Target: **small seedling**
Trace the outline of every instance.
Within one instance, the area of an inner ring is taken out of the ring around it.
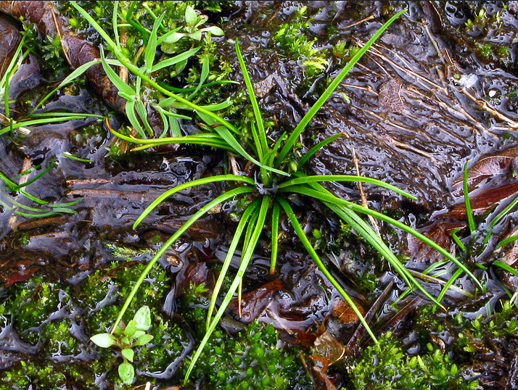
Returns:
[[[118,372],[121,379],[125,384],[132,384],[135,374],[134,368],[132,364],[134,357],[134,352],[133,347],[142,346],[150,342],[154,337],[145,332],[151,327],[151,316],[149,306],[142,306],[136,313],[133,319],[125,326],[117,326],[113,334],[105,333],[94,335],[90,339],[93,343],[103,348],[109,348],[113,346],[120,348],[122,356],[124,361],[118,366]]]

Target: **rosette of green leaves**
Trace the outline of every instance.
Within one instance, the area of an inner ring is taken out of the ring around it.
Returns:
[[[133,318],[123,329],[118,326],[112,334],[108,333],[104,333],[95,335],[90,338],[93,343],[103,348],[109,348],[114,346],[121,349],[121,353],[124,361],[118,366],[118,372],[121,379],[125,384],[131,384],[135,376],[135,372],[132,363],[134,359],[134,352],[133,347],[142,346],[150,342],[154,337],[145,332],[151,327],[151,316],[149,306],[142,306],[135,314]]]

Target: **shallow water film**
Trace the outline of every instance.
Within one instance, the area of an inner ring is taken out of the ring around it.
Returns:
[[[2,1],[0,13],[0,389],[518,389],[518,229],[517,225],[518,181],[518,3],[514,1],[364,1],[156,1]]]

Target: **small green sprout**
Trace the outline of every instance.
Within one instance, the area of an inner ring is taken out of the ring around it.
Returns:
[[[134,368],[131,363],[134,359],[134,352],[133,347],[142,346],[150,342],[154,337],[145,332],[151,327],[151,316],[149,306],[142,306],[136,313],[131,321],[123,329],[119,326],[114,330],[113,334],[107,333],[103,333],[92,336],[90,339],[93,343],[102,348],[109,348],[113,346],[120,348],[124,361],[118,366],[118,372],[121,379],[125,384],[131,384],[135,376]]]
[[[176,42],[185,37],[198,41],[201,41],[204,32],[210,32],[212,35],[219,36],[225,35],[222,29],[216,26],[201,28],[200,27],[207,22],[208,18],[206,15],[198,15],[194,9],[190,6],[187,6],[185,12],[185,23],[184,32],[173,31],[167,34],[162,37],[162,49],[166,48],[165,52],[167,52],[167,46]]]

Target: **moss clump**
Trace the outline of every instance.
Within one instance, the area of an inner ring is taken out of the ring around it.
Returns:
[[[447,352],[455,359],[455,363],[462,367],[467,372],[478,373],[482,385],[490,384],[496,381],[503,383],[512,383],[512,378],[508,377],[509,371],[507,363],[510,356],[515,355],[516,345],[516,335],[518,331],[518,308],[506,301],[492,315],[484,317],[479,315],[475,318],[466,318],[460,313],[450,318],[444,314],[433,314],[431,308],[422,308],[416,320],[416,331],[419,335],[422,343],[430,341],[445,345]]]
[[[41,339],[40,330],[41,326],[48,320],[51,314],[55,313],[68,303],[69,299],[68,293],[55,283],[43,282],[43,277],[39,276],[20,284],[16,284],[9,292],[11,298],[6,302],[7,312],[12,315],[12,319],[13,327],[23,341],[33,344],[35,344]]]
[[[361,358],[352,365],[349,371],[350,379],[355,389],[374,388],[378,390],[387,389],[474,389],[479,387],[477,381],[468,381],[463,378],[456,365],[450,361],[449,355],[443,355],[438,349],[434,350],[430,343],[429,347],[433,352],[427,355],[410,357],[405,356],[398,341],[389,332],[379,338],[379,344],[371,346],[362,351]]]
[[[52,389],[65,388],[66,384],[66,379],[64,375],[55,369],[53,362],[48,362],[42,365],[32,363],[34,362],[26,363],[25,361],[21,361],[17,366],[3,372],[2,373],[0,381],[0,390],[23,390],[31,388]]]
[[[328,63],[326,58],[327,54],[327,50],[322,50],[315,47],[316,38],[310,39],[306,34],[313,18],[306,17],[307,7],[303,6],[296,12],[288,23],[280,25],[272,39],[276,45],[276,49],[280,49],[285,53],[287,57],[299,60],[302,67],[304,68],[309,79],[313,79],[324,71]]]
[[[214,333],[197,363],[192,374],[192,380],[203,380],[207,387],[213,389],[230,389],[234,390],[249,389],[290,389],[297,385],[309,388],[309,382],[302,368],[294,349],[286,350],[278,347],[278,334],[271,324],[265,325],[255,321],[239,334],[239,337],[235,339],[218,330]]]

